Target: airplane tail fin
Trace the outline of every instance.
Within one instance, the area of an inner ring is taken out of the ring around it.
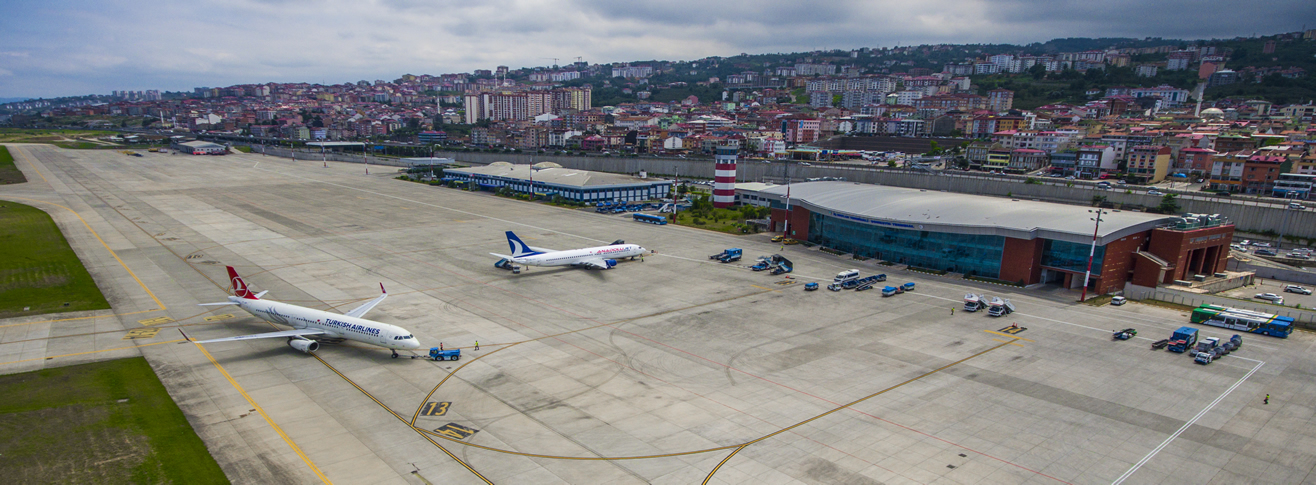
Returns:
[[[240,277],[232,266],[227,266],[228,275],[232,283],[235,296],[247,299],[256,300],[266,292],[255,294],[249,290],[244,280]]]
[[[512,257],[520,257],[541,254],[541,252],[533,249],[526,244],[511,231],[505,231],[510,248]]]

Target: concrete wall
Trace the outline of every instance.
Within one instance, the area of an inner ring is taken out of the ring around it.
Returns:
[[[1203,304],[1210,304],[1262,312],[1292,317],[1299,323],[1299,327],[1309,329],[1316,329],[1316,312],[1312,311],[1235,299],[1210,295],[1205,295],[1175,290],[1168,287],[1152,288],[1130,284],[1125,285],[1124,297],[1136,300],[1149,299],[1197,307]]]
[[[1230,260],[1229,269],[1233,271],[1253,271],[1258,278],[1274,279],[1286,282],[1310,285],[1316,285],[1316,273],[1303,271],[1242,263],[1236,260]]]

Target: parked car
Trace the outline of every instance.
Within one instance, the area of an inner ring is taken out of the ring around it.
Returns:
[[[1313,290],[1300,286],[1296,285],[1286,285],[1284,289],[1285,292],[1295,293],[1307,295],[1313,295]]]
[[[1109,190],[1113,187],[1112,186],[1109,182],[1103,182],[1100,182],[1095,185],[1096,188],[1102,190]]]
[[[1278,255],[1277,251],[1270,249],[1261,248],[1256,250],[1255,253],[1260,256],[1276,256]]]
[[[1283,304],[1283,297],[1279,295],[1272,293],[1259,293],[1254,296],[1254,298],[1270,301],[1277,304]]]
[[[1157,196],[1163,196],[1166,194],[1165,193],[1158,190],[1152,189],[1147,192],[1148,195]]]
[[[1122,296],[1113,296],[1110,304],[1114,306],[1118,306],[1123,305],[1127,302],[1126,298]]]
[[[1271,247],[1271,244],[1267,242],[1263,242],[1257,241],[1258,242],[1253,242],[1251,243],[1253,246],[1267,248]]]
[[[1287,205],[1289,209],[1301,210],[1305,210],[1307,208],[1303,204],[1295,202],[1291,202]]]

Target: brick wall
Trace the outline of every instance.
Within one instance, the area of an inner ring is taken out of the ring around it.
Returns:
[[[1041,262],[1044,245],[1044,240],[1039,238],[1030,240],[1011,238],[1005,238],[999,280],[1013,282],[1023,281],[1027,284],[1034,284],[1041,281]]]

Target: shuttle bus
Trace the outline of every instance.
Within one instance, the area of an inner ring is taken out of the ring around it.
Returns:
[[[1193,323],[1205,324],[1235,330],[1261,334],[1281,338],[1287,338],[1295,326],[1295,322],[1293,318],[1255,311],[1204,304],[1193,310],[1190,318]]]
[[[660,225],[665,225],[669,223],[666,217],[660,215],[656,215],[636,213],[633,217],[635,221],[643,222]]]

